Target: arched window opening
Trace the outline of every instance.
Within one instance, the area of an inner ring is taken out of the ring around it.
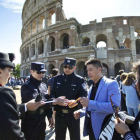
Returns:
[[[55,49],[55,38],[52,37],[51,47],[51,51],[54,51]]]
[[[124,49],[127,48],[129,48],[130,50],[131,46],[131,40],[128,38],[126,38],[123,42]]]
[[[35,34],[36,32],[36,21],[33,21],[32,24],[32,34]]]
[[[40,40],[39,43],[38,50],[38,54],[43,54],[44,48],[44,44],[42,40]]]
[[[116,42],[119,49],[119,41],[117,39]]]
[[[103,49],[101,48],[105,49],[107,46],[107,37],[103,34],[99,34],[98,36],[97,34],[96,41],[96,48],[97,48],[100,49],[98,48]]]
[[[90,44],[90,40],[87,36],[83,41],[82,45],[85,46],[91,45]]]
[[[78,75],[82,76],[83,77],[87,77],[87,73],[86,69],[85,62],[81,61],[77,63],[76,68],[77,66],[77,71]]]
[[[45,20],[44,16],[41,16],[39,20],[39,30],[41,30],[45,28]]]
[[[99,41],[96,46],[98,46],[96,47],[101,49],[106,47],[106,45],[107,47],[106,42],[102,41]]]
[[[35,54],[35,44],[32,44],[31,51],[31,56],[32,58]]]
[[[106,64],[102,63],[103,65],[102,74],[107,77],[109,76],[108,67]]]
[[[140,39],[137,39],[136,42],[136,54],[140,54]]]
[[[63,47],[64,49],[69,48],[69,35],[66,35],[63,40]]]
[[[115,75],[116,77],[119,73],[119,70],[124,70],[125,72],[125,65],[123,63],[119,62],[117,63],[116,63],[114,67]]]
[[[54,13],[51,18],[52,24],[52,25],[56,23],[56,14]]]

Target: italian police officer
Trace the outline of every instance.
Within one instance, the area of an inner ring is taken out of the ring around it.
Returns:
[[[25,137],[26,140],[45,140],[45,131],[46,127],[45,118],[47,114],[47,116],[51,127],[53,125],[52,114],[51,107],[50,109],[50,104],[45,104],[47,105],[43,105],[42,108],[40,108],[35,111],[27,111],[25,115],[24,119],[22,119],[21,128],[24,133]],[[21,95],[22,103],[25,103],[32,99],[34,99],[37,97],[41,98],[38,100],[42,100],[45,101],[47,98],[47,89],[46,84],[42,82],[42,79],[46,70],[44,68],[44,64],[40,62],[32,62],[31,65],[31,74],[29,79],[22,85],[21,90]]]
[[[76,59],[66,57],[64,61],[63,66],[64,74],[61,74],[55,77],[54,82],[53,88],[51,90],[51,97],[57,98],[57,97],[61,96],[65,96],[69,101],[70,102],[73,100],[75,100],[80,97],[86,97],[87,95],[87,91],[85,87],[85,83],[83,78],[75,73],[74,71],[76,68]],[[55,140],[65,140],[67,127],[69,129],[70,137],[71,140],[80,140],[80,121],[74,119],[73,112],[78,109],[79,109],[79,106],[77,106],[73,108],[69,108],[68,106],[64,106],[56,105],[54,108],[55,112],[56,110],[55,123],[55,132],[56,136]]]

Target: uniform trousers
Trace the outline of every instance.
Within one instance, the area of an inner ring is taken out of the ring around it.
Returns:
[[[46,127],[46,123],[45,122],[43,123],[35,124],[31,124],[25,123],[20,126],[22,126],[21,129],[25,136],[25,139],[28,140],[45,140],[45,135],[46,135],[45,131]]]
[[[70,139],[71,140],[80,140],[80,119],[76,120],[73,115],[73,111],[72,113],[65,114],[59,113],[61,112],[56,111],[55,122],[55,133],[56,135],[55,140],[65,140],[67,127],[69,129]]]

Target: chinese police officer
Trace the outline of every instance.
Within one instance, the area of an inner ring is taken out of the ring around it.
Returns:
[[[74,71],[76,68],[76,59],[72,58],[65,58],[63,65],[64,70],[64,74],[61,74],[55,77],[54,80],[54,84],[52,89],[51,90],[51,97],[52,97],[56,98],[60,96],[65,96],[71,103],[71,100],[75,100],[80,97],[86,97],[87,95],[87,91],[85,87],[85,83],[83,78],[75,73]],[[55,123],[55,132],[56,136],[55,140],[65,140],[67,127],[69,129],[70,137],[71,140],[80,140],[80,120],[75,120],[73,114],[74,111],[80,108],[77,106],[73,108],[69,108],[68,106],[64,106],[56,105],[54,108],[55,112],[56,110]]]
[[[39,108],[35,111],[28,111],[25,113],[25,117],[22,119],[21,128],[23,133],[24,131],[25,139],[28,140],[45,140],[45,132],[46,126],[45,119],[46,115],[47,115],[49,122],[49,126],[52,127],[53,125],[52,113],[52,109],[49,107],[52,107],[52,105],[57,105],[55,104],[63,105],[63,99],[57,98],[53,104],[51,103],[47,103]],[[40,100],[44,101],[48,101],[48,97],[46,84],[42,82],[42,79],[46,70],[45,71],[44,64],[40,62],[32,62],[31,65],[31,74],[29,79],[22,85],[21,90],[22,103],[25,103],[32,99]],[[66,104],[67,106],[67,103]]]

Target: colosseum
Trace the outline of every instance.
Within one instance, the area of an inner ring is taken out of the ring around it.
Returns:
[[[97,23],[96,20],[90,22],[86,25],[81,24],[74,18],[67,19],[64,13],[62,4],[62,0],[26,0],[23,7],[22,16],[22,30],[21,34],[22,40],[22,44],[20,48],[21,58],[21,77],[29,76],[30,70],[30,66],[31,62],[35,61],[39,61],[44,63],[47,70],[46,74],[51,74],[52,68],[59,68],[61,74],[63,71],[63,61],[65,57],[72,57],[77,59],[76,67],[76,73],[84,77],[87,77],[86,68],[83,64],[89,59],[94,57],[100,59],[103,64],[103,74],[108,77],[117,75],[119,70],[123,69],[127,72],[131,71],[132,62],[137,61],[140,57],[140,17],[133,16],[129,17],[124,16],[116,17],[103,18],[101,22]],[[103,46],[98,44],[103,44]],[[54,17],[55,23],[53,20]]]

